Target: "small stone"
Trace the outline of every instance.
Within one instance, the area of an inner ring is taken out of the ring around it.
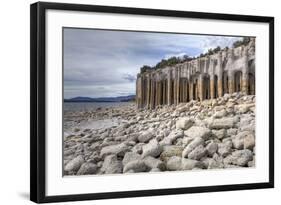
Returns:
[[[215,113],[213,116],[215,118],[221,118],[226,116],[227,114],[226,110],[224,109],[221,110],[216,112]]]
[[[167,162],[166,166],[168,170],[172,171],[181,170],[182,166],[181,159],[181,157],[176,156],[172,156]]]
[[[77,175],[83,175],[92,174],[96,174],[96,173],[98,169],[97,165],[93,164],[95,163],[90,163],[89,162],[82,164],[80,168],[77,173]]]
[[[92,162],[96,163],[102,160],[100,156],[96,153],[94,152],[89,158]]]
[[[189,159],[199,160],[207,154],[207,150],[205,149],[203,145],[200,145],[198,146],[189,153],[188,156]]]
[[[185,117],[186,118],[180,118],[176,123],[176,129],[180,129],[185,130],[189,129],[194,123],[194,121],[189,118]]]
[[[244,150],[239,150],[235,151],[230,155],[227,157],[226,157],[224,161],[228,164],[238,165],[239,166],[243,166],[247,165],[248,162],[253,160],[253,154],[250,150],[246,149]]]
[[[122,171],[123,165],[122,167],[122,162],[118,160],[116,155],[109,155],[105,157],[101,170],[106,174],[122,173]]]
[[[103,159],[106,155],[110,155],[113,154],[119,156],[124,156],[124,155],[128,150],[129,152],[129,148],[126,144],[122,143],[120,144],[107,146],[102,148],[101,152],[100,153],[100,154]]]
[[[149,156],[145,158],[144,157],[144,162],[147,167],[151,169],[155,169],[156,168],[162,171],[164,171],[166,168],[165,163],[160,160],[150,156]]]
[[[181,146],[173,145],[165,145],[167,146],[163,146],[163,150],[160,156],[160,159],[163,161],[169,161],[167,160],[173,156],[177,156],[181,157],[182,155],[183,149],[185,149]]]
[[[78,128],[74,128],[74,132],[79,132],[81,130]]]
[[[148,144],[147,144],[142,147],[143,150],[142,155],[143,158],[147,156],[158,157],[161,153],[163,149],[161,145],[160,145],[156,139],[151,140]]]
[[[192,138],[200,137],[205,140],[209,137],[211,133],[210,129],[203,127],[196,126],[192,126],[192,127],[188,129],[188,130],[184,132],[185,135]]]
[[[244,132],[239,132],[237,135],[232,137],[233,147],[237,149],[243,149],[244,147],[244,140],[248,135],[252,135],[252,133],[248,131],[242,131]],[[251,138],[248,139],[251,140]],[[246,143],[247,145],[247,142]]]
[[[195,168],[200,168],[200,169],[204,168],[204,164],[202,162],[195,160],[190,159],[182,158],[181,163],[182,161],[182,165],[181,169],[184,170],[191,170]]]
[[[238,129],[236,128],[231,128],[226,130],[226,135],[230,137],[231,137],[237,134]]]
[[[183,137],[183,131],[181,130],[173,130],[173,131],[159,143],[162,145],[172,145],[175,140],[181,137]]]
[[[239,104],[241,105],[236,105],[235,107],[235,111],[236,109],[238,113],[243,114],[249,112],[251,107],[255,107],[255,104]]]
[[[68,171],[78,171],[82,164],[85,162],[83,157],[80,155],[75,158],[69,161],[65,167],[65,169],[63,170]]]
[[[209,125],[209,127],[212,129],[225,129],[232,128],[234,127],[237,120],[235,118],[231,117],[224,117],[226,118],[214,119]]]
[[[157,168],[153,168],[149,171],[152,172],[160,172],[161,170]]]
[[[253,160],[248,162],[248,164],[247,162],[248,167],[255,167],[255,157],[253,155]]]
[[[244,147],[243,145],[244,149],[248,149],[253,150],[253,149],[255,146],[255,137],[252,133],[251,135],[247,135],[244,139]]]
[[[132,161],[139,160],[141,159],[141,155],[133,152],[127,152],[124,156],[124,157],[122,161],[123,166],[125,166],[128,162]]]
[[[204,140],[202,138],[198,137],[194,139],[191,143],[187,145],[187,147],[183,150],[182,155],[183,158],[188,156],[188,154],[194,150],[197,146],[202,145],[204,144]]]
[[[219,139],[223,139],[226,135],[226,130],[225,129],[222,129],[218,130],[212,130],[212,133]]]
[[[142,154],[142,147],[146,144],[144,143],[139,143],[137,144],[133,147],[131,151],[135,153]]]
[[[145,131],[140,135],[138,137],[138,141],[141,142],[145,143],[147,142],[154,137],[154,130],[150,129],[150,130]]]
[[[211,158],[207,158],[209,159],[207,168],[210,169],[220,169],[224,167],[223,163],[215,160],[216,159]]]
[[[228,140],[229,141],[222,142],[224,143],[220,143],[218,144],[218,148],[217,152],[223,157],[224,157],[230,154],[232,150],[231,148],[232,146],[232,142]]]
[[[193,139],[192,137],[184,137],[182,140],[182,144],[185,148]]]
[[[214,142],[210,142],[212,143],[209,143],[206,147],[207,152],[209,156],[213,156],[214,152],[215,154],[218,148],[218,144]]]
[[[129,172],[127,171],[132,170],[136,173],[139,172],[143,172],[147,171],[147,167],[144,162],[143,160],[133,160],[135,161],[131,161],[127,163],[124,167],[123,172]]]

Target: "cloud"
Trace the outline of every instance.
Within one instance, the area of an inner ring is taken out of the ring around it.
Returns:
[[[124,74],[123,77],[123,79],[128,80],[130,82],[135,82],[136,78],[136,76],[134,75],[128,74]]]
[[[237,38],[214,36],[174,34],[139,32],[131,32],[85,29],[76,29],[64,28],[64,94],[66,98],[79,96],[100,97],[105,97],[131,94],[135,94],[135,84],[136,76],[139,71],[141,66],[146,65],[153,66],[164,58],[187,55],[190,56],[196,56],[212,47],[221,46],[221,47],[230,46]]]

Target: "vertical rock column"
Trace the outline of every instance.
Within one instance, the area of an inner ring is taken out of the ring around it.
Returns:
[[[198,88],[198,96],[201,102],[202,101],[204,100],[203,92],[204,94],[203,90],[204,92],[204,78],[202,74],[199,75]]]
[[[165,105],[166,103],[166,82],[165,78],[162,82],[162,105]]]
[[[139,104],[139,97],[140,99],[139,92],[139,75],[137,75],[136,86],[136,100],[135,98],[137,105],[138,109],[140,105]]]
[[[141,105],[142,109],[145,105],[146,99],[146,89],[145,91],[146,87],[145,82],[146,84],[145,76],[142,76],[141,79],[141,97],[142,95]]]
[[[228,72],[228,93],[231,94],[234,92],[235,88],[234,80],[234,76],[233,69],[231,69]],[[232,68],[233,65],[234,51],[233,49],[229,49],[228,56],[228,60],[227,65],[231,65],[229,66]]]
[[[137,107],[140,108],[142,107],[142,77],[140,76],[138,76],[137,80],[137,84],[136,88],[137,90],[136,89],[137,95]]]
[[[150,86],[151,82],[150,74],[148,74],[147,79],[147,89],[146,96],[147,94],[146,99],[146,107],[149,108],[150,104],[151,90],[151,84]]]
[[[177,68],[177,78],[176,82],[177,80],[176,87],[176,104],[179,104],[180,92],[180,70],[181,69]]]
[[[219,70],[218,74],[217,83],[217,93],[218,97],[222,97],[224,93],[222,92],[224,92],[223,89],[224,91],[223,86],[224,86],[223,83],[223,75],[222,60],[222,54],[223,53],[219,52],[217,61],[218,63]]]
[[[214,77],[213,73],[210,77],[210,95],[211,99],[214,99],[215,97],[215,86]]]
[[[183,102],[187,102],[187,92],[188,94],[187,87],[187,79],[183,79],[183,86],[182,84],[183,88],[183,93],[182,91],[183,95]]]
[[[177,71],[175,67],[174,74],[174,78],[173,93],[173,99],[174,97],[173,102],[175,104],[177,104],[177,86],[178,88],[177,76],[177,74],[178,76]]]
[[[248,59],[248,51],[247,47],[244,47],[243,54],[243,63],[244,65],[242,71],[242,92],[246,93],[244,94],[250,94],[248,93],[249,81],[249,76]]]
[[[163,90],[162,81],[160,80],[158,84],[159,84],[159,91],[158,96],[159,94],[158,101],[158,105],[162,105],[163,94]]]
[[[234,77],[234,73],[233,72],[229,72],[228,78],[228,82],[229,94],[230,94],[234,93],[235,89]]]
[[[158,78],[155,83],[155,107],[159,106],[158,105],[159,99],[159,87]]]
[[[152,78],[151,81],[151,94],[150,105],[150,109],[154,109],[155,101],[155,78],[154,77],[150,77]]]
[[[172,87],[171,71],[169,69],[168,73],[167,88],[168,86],[167,91],[167,97],[168,105],[171,105],[172,103],[172,93],[170,92],[173,92]]]
[[[189,101],[193,100],[194,95],[193,90],[193,85],[194,87],[193,82],[193,81],[191,77],[190,76],[189,85]]]

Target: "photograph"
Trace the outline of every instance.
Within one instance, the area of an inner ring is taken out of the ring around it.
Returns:
[[[255,169],[256,147],[255,133],[256,129],[255,50],[256,37],[252,36],[188,33],[161,32],[68,27],[62,27],[62,46],[63,94],[62,105],[63,109],[62,151],[62,170],[63,176],[90,175],[103,175],[130,174],[158,172],[186,172],[190,171],[203,172],[213,169]]]

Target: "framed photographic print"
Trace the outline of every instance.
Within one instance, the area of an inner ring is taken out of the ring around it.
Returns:
[[[221,14],[166,10],[39,2],[31,5],[31,180],[30,184],[31,200],[38,203],[80,200],[86,200],[206,192],[266,188],[274,188],[274,17]]]

